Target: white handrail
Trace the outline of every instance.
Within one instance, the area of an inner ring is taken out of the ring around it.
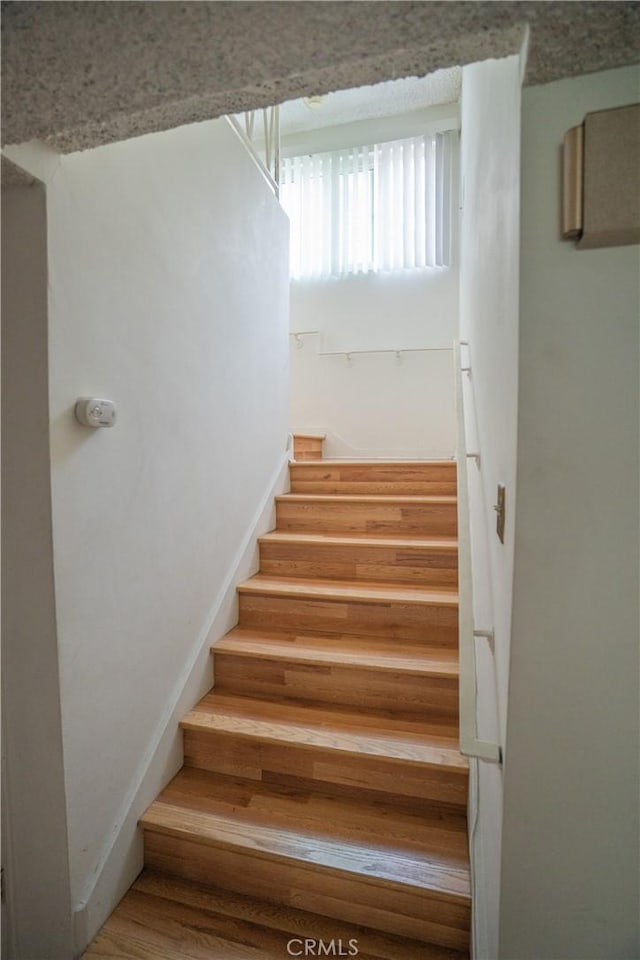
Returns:
[[[472,575],[466,440],[460,343],[454,343],[454,370],[456,389],[457,429],[457,448],[456,452],[458,497],[457,503],[458,529],[459,615],[459,726],[460,750],[463,755],[499,763],[503,760],[500,745],[479,738],[477,724],[477,677],[475,636],[489,636],[492,631],[474,630]]]
[[[430,352],[442,352],[451,351],[453,347],[448,346],[444,347],[414,348],[408,348],[364,349],[358,349],[346,351],[322,352],[316,354],[323,357],[336,356],[342,356],[349,358],[354,355],[382,354],[389,353],[399,355],[405,353]]]
[[[357,355],[394,354],[398,360],[403,353],[434,352],[449,352],[455,349],[451,346],[443,346],[441,347],[407,348],[361,349],[356,349],[344,351],[317,351],[316,355],[320,357],[344,357],[349,360],[352,356]],[[298,347],[303,345],[299,338],[308,335],[319,335],[321,331],[315,330],[308,330],[304,331],[294,331],[290,332],[289,336],[294,338]],[[478,456],[475,454],[468,454],[472,457]]]

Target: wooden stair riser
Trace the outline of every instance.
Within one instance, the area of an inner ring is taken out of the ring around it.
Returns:
[[[342,463],[329,461],[325,464],[292,464],[290,468],[291,491],[299,493],[421,495],[457,495],[456,466],[453,462],[392,464],[386,463]]]
[[[321,451],[313,449],[314,450],[298,450],[296,454],[296,460],[301,462],[308,461],[316,461],[321,458]]]
[[[293,435],[293,453],[295,461],[316,461],[322,459],[322,454],[324,437],[310,437]]]
[[[456,646],[458,632],[457,607],[449,605],[373,601],[363,602],[298,598],[283,596],[262,596],[258,594],[239,594],[239,622],[241,627],[360,635],[404,639],[437,645]]]
[[[349,581],[403,583],[432,586],[458,586],[457,550],[453,549],[406,546],[371,546],[366,543],[354,544],[327,544],[308,542],[301,543],[262,539],[260,543],[260,573],[282,577],[343,579]]]
[[[417,537],[455,537],[457,532],[457,508],[455,502],[436,503],[404,503],[391,500],[374,502],[360,501],[349,502],[338,500],[297,500],[286,495],[276,500],[277,529],[293,531]]]
[[[303,789],[356,788],[383,795],[386,799],[397,797],[410,798],[446,805],[453,809],[466,807],[468,787],[468,772],[466,768],[430,765],[318,747],[303,747],[287,743],[267,742],[255,738],[229,735],[215,731],[199,731],[184,729],[184,765],[216,773],[290,786],[297,784]]]
[[[356,480],[345,481],[335,480],[317,480],[302,477],[291,481],[291,493],[310,494],[361,495],[416,496],[456,496],[456,482],[444,480],[418,480],[395,483],[390,481]],[[306,463],[297,463],[300,468]]]
[[[214,657],[215,689],[256,697],[275,698],[281,697],[405,713],[425,714],[452,723],[456,721],[458,710],[458,677],[447,678],[413,675],[393,670],[370,670],[337,664],[308,664],[215,652]]]
[[[228,848],[214,846],[145,829],[145,851],[147,865],[170,875],[282,904],[406,937],[413,937],[456,949],[469,949],[470,910],[468,899],[448,897],[398,884],[376,884],[353,875],[273,858],[251,855]]]

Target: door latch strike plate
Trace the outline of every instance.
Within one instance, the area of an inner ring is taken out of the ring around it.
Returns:
[[[496,526],[496,532],[500,542],[504,544],[505,510],[505,486],[498,483],[497,490],[497,501],[494,507],[497,515]]]

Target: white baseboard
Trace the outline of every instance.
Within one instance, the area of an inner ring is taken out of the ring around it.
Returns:
[[[237,623],[237,602],[236,585],[257,571],[258,565],[257,537],[276,526],[274,497],[288,489],[288,463],[291,451],[287,448],[286,454],[280,461],[261,502],[229,566],[229,573],[221,586],[170,698],[123,803],[110,835],[105,842],[99,864],[86,893],[74,909],[74,936],[76,956],[80,956],[143,868],[143,847],[141,834],[137,824],[143,812],[180,768],[183,761],[179,721],[212,686],[213,679],[210,647]]]

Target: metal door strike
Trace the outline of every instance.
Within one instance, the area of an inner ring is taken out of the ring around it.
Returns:
[[[504,544],[505,510],[505,486],[498,483],[497,490],[497,501],[494,509],[497,515],[496,526],[496,532],[500,542]]]

